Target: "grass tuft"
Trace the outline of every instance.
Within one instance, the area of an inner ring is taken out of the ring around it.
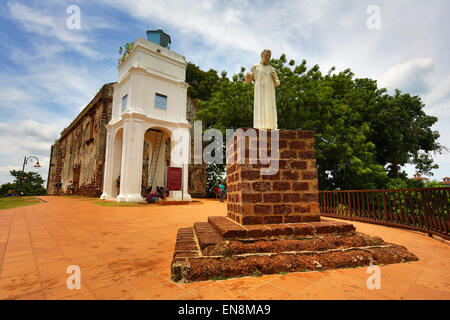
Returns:
[[[19,197],[13,196],[15,197],[10,197],[0,198],[0,210],[2,210],[20,207],[32,205],[42,202],[38,198],[32,197]]]

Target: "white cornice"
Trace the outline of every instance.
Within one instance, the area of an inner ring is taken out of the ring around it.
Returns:
[[[159,73],[154,72],[154,70],[149,70],[143,67],[131,67],[128,71],[125,77],[123,77],[121,81],[117,84],[121,86],[123,83],[127,82],[132,74],[140,74],[168,82],[181,87],[188,88],[189,84],[183,81],[177,80],[177,79],[172,77],[172,78],[167,77]]]

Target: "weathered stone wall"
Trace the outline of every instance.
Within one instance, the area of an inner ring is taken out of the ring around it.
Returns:
[[[191,125],[190,133],[191,137],[191,163],[189,166],[189,174],[188,192],[192,197],[201,198],[207,198],[206,189],[206,165],[204,162],[201,164],[194,164],[194,128],[195,113],[198,111],[198,107],[194,100],[193,100],[188,97],[187,102],[187,119]]]
[[[111,117],[113,88],[111,84],[105,84],[95,97],[68,127],[62,132],[59,140],[52,146],[47,191],[49,195],[55,195],[63,193],[67,193],[67,186],[72,180],[73,194],[93,196],[100,196],[102,192],[104,162],[105,160],[106,138],[106,129],[105,125],[110,121]],[[62,184],[61,188],[58,187],[58,183]]]

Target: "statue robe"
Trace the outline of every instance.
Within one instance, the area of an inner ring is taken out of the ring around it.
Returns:
[[[249,73],[254,81],[255,82],[254,91],[254,118],[253,127],[260,129],[277,129],[277,115],[275,93],[275,82],[278,87],[280,83],[275,70],[272,66],[259,63],[254,65]]]

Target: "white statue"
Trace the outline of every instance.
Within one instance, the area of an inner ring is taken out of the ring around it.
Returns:
[[[277,129],[277,115],[275,93],[275,87],[279,87],[280,83],[275,70],[269,63],[271,56],[271,51],[268,49],[264,49],[261,54],[261,62],[252,66],[251,70],[246,75],[246,83],[255,82],[254,95],[254,120],[253,127],[260,129]]]

